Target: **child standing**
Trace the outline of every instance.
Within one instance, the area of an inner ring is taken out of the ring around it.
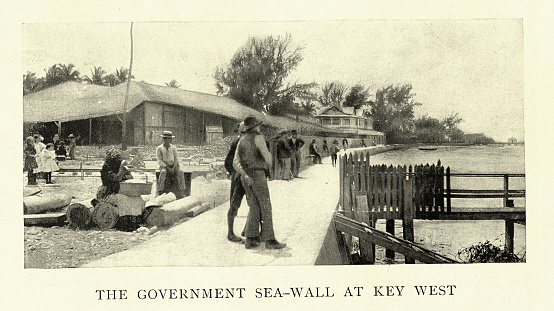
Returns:
[[[37,163],[36,156],[35,142],[33,136],[26,137],[26,142],[24,150],[24,170],[27,170],[28,176],[28,185],[37,185],[36,179],[36,175],[34,171],[38,166]]]
[[[338,141],[336,140],[334,140],[330,149],[331,155],[332,166],[335,167],[336,167],[337,158],[337,154],[340,149],[338,145]]]
[[[71,133],[68,137],[69,141],[69,156],[70,160],[75,160],[75,156],[76,140],[75,136],[72,134]]]
[[[53,171],[58,171],[59,169],[55,161],[56,156],[54,152],[54,147],[53,143],[49,143],[46,145],[46,149],[42,150],[43,171],[45,175],[46,183],[47,184],[53,184],[51,177]]]

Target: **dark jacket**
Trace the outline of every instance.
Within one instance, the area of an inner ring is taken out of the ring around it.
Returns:
[[[59,144],[53,148],[55,148],[55,153],[57,156],[64,155],[62,156],[67,156],[67,152],[64,145],[63,144]]]
[[[294,152],[298,152],[302,147],[305,143],[302,139],[298,138],[296,138],[296,142],[293,142],[292,138],[290,139],[288,139],[289,146],[291,147],[291,151]]]
[[[277,158],[279,159],[283,159],[290,158],[291,156],[292,151],[290,146],[288,142],[284,139],[280,139],[277,144]]]
[[[119,192],[120,186],[119,182],[121,181],[117,175],[119,171],[119,168],[121,164],[121,160],[110,159],[105,161],[101,170],[101,174],[102,186],[106,187],[105,192],[102,194],[105,196]]]
[[[317,147],[316,143],[311,143],[309,147],[309,153],[313,155],[318,154],[319,154],[319,151]]]
[[[227,171],[230,175],[234,175],[235,171],[233,167],[233,163],[234,157],[238,143],[240,139],[240,137],[238,137],[231,143],[229,151],[225,159],[224,164],[225,167]]]

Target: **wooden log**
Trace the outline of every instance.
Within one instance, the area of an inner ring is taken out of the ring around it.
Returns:
[[[145,207],[160,207],[171,202],[176,201],[176,197],[174,193],[170,192],[171,193],[165,193],[154,198],[146,202]]]
[[[395,229],[394,224],[395,226],[395,220],[393,219],[387,219],[386,222],[386,232],[392,235],[393,237],[395,234]],[[386,252],[386,258],[392,260],[394,260],[395,256],[395,251],[391,249],[386,249],[385,254]]]
[[[195,217],[200,214],[213,208],[214,208],[214,203],[208,202],[201,204],[194,207],[185,213],[185,216],[188,217]]]
[[[49,194],[44,194],[29,196],[23,198],[24,214],[36,214],[49,211],[55,211],[60,209],[70,204],[72,199],[71,195],[64,193],[47,193]]]
[[[109,229],[114,227],[119,217],[116,207],[109,203],[103,202],[99,202],[94,208],[92,215],[92,220],[99,228],[104,229]]]
[[[32,226],[37,225],[48,226],[57,225],[62,226],[66,218],[66,213],[62,212],[55,213],[33,214],[24,215],[24,226]]]
[[[152,183],[151,182],[147,182],[131,179],[132,180],[125,181],[120,183],[120,188],[119,193],[125,195],[132,197],[133,197],[150,194],[151,192],[152,187]]]
[[[92,223],[92,216],[93,208],[91,204],[90,207],[80,203],[73,203],[68,206],[66,213],[66,217],[70,227],[75,228],[81,229],[85,229],[89,227]]]
[[[154,208],[146,220],[147,227],[151,227],[155,226],[160,227],[169,226],[177,222],[181,219],[184,218],[186,213],[192,208],[201,204],[202,203],[195,198],[190,196],[169,203],[162,206],[158,208]]]

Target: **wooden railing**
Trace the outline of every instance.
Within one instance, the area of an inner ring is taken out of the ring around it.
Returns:
[[[525,190],[515,190],[509,188],[509,178],[525,178],[525,174],[485,174],[463,173],[450,173],[450,168],[448,167],[445,174],[446,182],[445,195],[447,202],[447,206],[451,208],[451,198],[462,198],[466,199],[475,198],[484,198],[488,199],[493,198],[503,198],[503,207],[513,207],[513,201],[510,201],[511,198],[521,198],[525,197]],[[503,178],[503,189],[493,190],[469,189],[451,189],[451,181],[452,177],[457,178]]]
[[[513,253],[514,221],[525,221],[525,207],[514,207],[510,199],[525,197],[525,190],[510,190],[509,185],[509,178],[524,178],[525,174],[452,174],[449,168],[444,169],[440,162],[436,165],[398,166],[370,165],[369,154],[356,153],[340,158],[340,199],[339,204],[345,217],[373,227],[377,219],[386,219],[386,232],[394,235],[394,219],[402,219],[403,239],[409,242],[414,242],[413,219],[464,220],[505,220],[506,233],[505,249]],[[451,178],[504,178],[504,189],[496,190],[470,189],[451,189]],[[503,198],[504,206],[492,208],[457,208],[452,206],[452,199],[481,199],[484,198]],[[374,261],[375,245],[368,242],[369,237],[359,241],[360,256],[370,263]],[[394,251],[388,248],[386,252],[388,258],[394,258]],[[345,245],[349,245],[351,231],[347,233]],[[413,263],[413,258],[406,257],[406,263]],[[358,237],[365,234],[359,232]]]

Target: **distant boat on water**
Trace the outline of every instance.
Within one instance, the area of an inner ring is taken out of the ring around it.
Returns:
[[[426,151],[433,151],[438,149],[438,147],[436,146],[422,146],[418,147],[419,150]]]

